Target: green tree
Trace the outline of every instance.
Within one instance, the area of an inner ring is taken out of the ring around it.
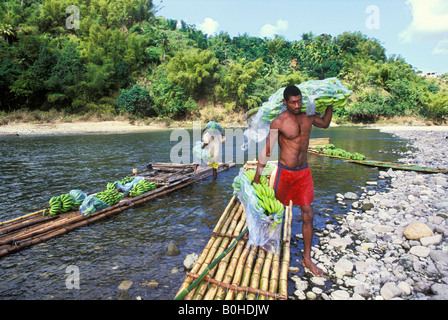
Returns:
[[[226,69],[220,85],[218,88],[218,94],[223,101],[234,101],[236,104],[236,108],[249,109],[258,105],[262,102],[260,98],[254,94],[256,89],[255,85],[255,81],[261,77],[261,70],[264,64],[263,60],[260,58],[252,62],[242,59],[237,62],[232,62]]]
[[[182,87],[194,98],[199,98],[210,92],[217,78],[218,59],[214,56],[212,52],[208,50],[193,49],[188,51],[178,51],[175,55],[168,63],[166,67],[168,80]]]

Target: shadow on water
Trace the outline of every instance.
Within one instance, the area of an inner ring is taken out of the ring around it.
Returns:
[[[185,278],[183,260],[186,255],[195,252],[199,254],[210,238],[212,230],[232,196],[233,191],[231,185],[242,165],[238,165],[230,170],[220,173],[216,182],[209,178],[140,206],[133,208],[113,217],[73,231],[65,235],[4,257],[0,261],[0,299],[119,299],[140,297],[153,300],[172,299]],[[148,162],[170,162],[170,150],[178,141],[170,141],[170,130],[148,133],[95,135],[0,137],[0,154],[2,158],[0,165],[2,204],[0,222],[39,210],[54,196],[78,188],[90,194],[105,189],[107,183],[115,181],[130,173],[133,167],[144,168]],[[326,221],[334,219],[332,215],[345,212],[334,200],[335,194],[349,191],[357,193],[367,180],[377,180],[377,169],[347,163],[340,160],[310,155],[309,160],[315,187],[315,199],[314,206],[316,231],[324,227]],[[330,137],[332,143],[351,152],[360,152],[373,159],[393,161],[397,156],[392,150],[405,150],[406,143],[376,130],[362,130],[350,127],[336,127],[325,130],[314,129],[312,138]],[[293,237],[291,265],[298,266],[303,245],[300,239]],[[79,290],[68,285],[68,266],[76,266],[80,274]],[[300,213],[298,208],[294,208],[293,235],[301,233]],[[180,250],[180,256],[166,256],[166,248],[171,241],[175,242]],[[125,280],[132,280],[132,286],[125,292],[118,290],[119,284]],[[153,280],[159,284],[154,288],[147,285]]]

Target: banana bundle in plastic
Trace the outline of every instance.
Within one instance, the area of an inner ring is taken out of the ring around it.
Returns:
[[[79,207],[82,203],[86,196],[86,194],[80,190],[72,190],[68,193],[62,194],[58,196],[53,196],[49,201],[50,206],[43,211],[44,216],[48,214],[55,215],[71,211],[77,211]]]
[[[257,217],[267,221],[272,221],[272,228],[275,228],[276,224],[281,223],[284,210],[283,204],[280,203],[275,197],[275,191],[268,185],[266,176],[262,175],[260,177],[260,184],[254,183],[252,184],[255,174],[255,170],[244,171],[244,169],[239,175],[235,177],[232,186],[234,189],[234,194],[237,195],[241,202],[245,205],[246,209],[249,207]]]
[[[246,217],[246,221],[249,231],[249,236],[248,245],[256,245],[261,247],[276,254],[279,247],[281,231],[281,226],[284,210],[284,206],[276,199],[274,190],[268,186],[267,179],[264,175],[260,176],[260,184],[252,184],[255,174],[255,170],[247,170],[241,169],[239,175],[235,178],[233,183],[234,193],[244,207]]]
[[[302,104],[301,111],[309,115],[313,115],[317,113],[323,113],[329,105],[335,108],[343,108],[347,103],[347,99],[353,92],[349,90],[336,78],[328,78],[323,80],[310,80],[302,83],[297,86],[301,91],[302,95]],[[286,87],[282,87],[275,92],[271,97],[258,108],[251,109],[246,114],[246,118],[248,129],[244,132],[245,136],[245,142],[242,147],[243,150],[247,150],[248,146],[251,141],[262,142],[266,137],[271,123],[278,115],[286,110],[286,106],[283,102],[283,92]]]

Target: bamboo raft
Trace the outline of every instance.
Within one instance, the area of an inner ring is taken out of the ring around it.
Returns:
[[[187,273],[186,278],[175,297],[176,300],[185,293],[195,280],[206,274],[196,287],[183,296],[183,300],[283,300],[287,300],[288,273],[290,260],[290,245],[292,214],[292,204],[286,208],[284,217],[282,239],[278,254],[274,254],[256,246],[247,247],[248,236],[241,237],[242,230],[247,230],[245,213],[240,202],[233,196],[216,225],[211,237],[191,271]],[[211,267],[211,263],[228,251],[229,251],[216,266]]]
[[[212,167],[207,167],[195,173],[192,165],[165,163],[151,163],[145,169],[138,174],[147,180],[156,182],[157,188],[133,198],[128,197],[123,199],[117,204],[82,217],[80,211],[73,211],[64,213],[54,216],[42,216],[43,210],[37,211],[8,221],[0,222],[0,258],[6,255],[48,240],[67,233],[77,228],[93,223],[124,211],[135,206],[140,205],[153,199],[182,188],[212,175]],[[218,168],[218,172],[224,171],[236,164],[232,163],[221,163]]]
[[[439,168],[419,166],[414,164],[403,164],[391,162],[368,159],[360,160],[355,160],[333,155],[327,155],[322,151],[317,149],[313,146],[309,146],[308,152],[316,155],[340,159],[349,162],[367,166],[384,168],[396,170],[415,171],[425,173],[448,173],[448,169],[444,168]]]

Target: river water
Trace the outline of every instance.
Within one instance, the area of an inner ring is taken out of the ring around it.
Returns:
[[[237,166],[219,174],[216,182],[209,178],[99,222],[74,230],[67,234],[0,258],[0,299],[64,300],[91,299],[135,299],[158,300],[173,299],[185,277],[183,260],[186,255],[195,252],[199,255],[211,236],[212,230],[232,196],[233,191],[231,185],[242,165]],[[131,173],[133,166],[142,169],[150,162],[170,162],[170,151],[179,142],[170,140],[171,130],[145,133],[88,135],[77,135],[0,137],[0,177],[1,205],[0,222],[42,209],[52,196],[68,192],[73,189],[80,189],[89,194],[104,190],[108,182],[116,181]],[[377,180],[378,170],[370,167],[347,163],[343,161],[309,154],[308,158],[315,184],[315,198],[314,207],[316,232],[325,227],[325,223],[348,210],[340,207],[335,201],[335,194],[349,192],[360,193],[360,187],[366,186],[366,181]],[[362,129],[354,127],[335,127],[327,129],[313,128],[312,138],[329,137],[334,145],[352,152],[359,152],[377,160],[396,161],[395,150],[406,151],[406,142],[390,135],[373,129]],[[302,241],[293,237],[291,252],[291,266],[300,266]],[[293,235],[301,233],[300,210],[294,206]],[[166,256],[166,248],[174,240],[181,252],[179,256]],[[132,286],[125,292],[117,288],[125,280],[132,281]],[[79,282],[71,282],[72,270],[79,272]],[[146,286],[149,281],[155,281],[159,284],[154,288]],[[380,181],[379,186],[370,188],[384,188],[388,181]],[[245,160],[252,160],[255,155],[245,153]],[[295,290],[292,281],[289,286],[289,295]],[[234,145],[234,155],[238,153],[239,146]]]

